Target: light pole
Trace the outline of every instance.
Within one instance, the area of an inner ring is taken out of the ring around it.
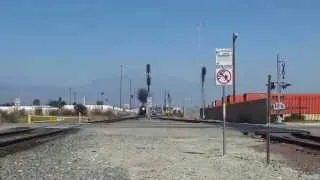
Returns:
[[[232,33],[232,61],[233,67],[232,71],[233,79],[232,77],[233,81],[233,102],[235,102],[236,90],[236,72],[235,68],[236,70],[235,57],[235,50],[236,50],[235,46],[236,40],[238,36],[238,34],[236,33]]]
[[[77,92],[73,92],[74,99],[74,103],[77,103]]]
[[[69,105],[73,104],[72,103],[71,96],[72,91],[71,93],[72,89],[70,87],[69,90]]]

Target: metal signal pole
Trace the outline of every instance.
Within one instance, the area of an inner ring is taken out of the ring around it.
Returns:
[[[270,100],[271,102],[271,75],[268,75],[267,93],[267,139],[266,143],[267,155],[267,161],[266,159],[268,166],[270,162],[270,121],[271,117],[270,117],[271,112],[270,110],[271,104]]]
[[[206,67],[202,67],[201,72],[201,83],[202,99],[203,103],[202,107],[203,105],[202,110],[202,119],[205,119],[205,98],[204,89],[204,85],[206,73]]]
[[[222,112],[223,116],[223,155],[227,154],[226,153],[226,138],[225,134],[226,126],[226,104],[225,100],[226,102],[225,97],[225,85],[223,85],[222,88],[222,98],[223,102],[222,106],[223,105],[222,109],[223,113]]]

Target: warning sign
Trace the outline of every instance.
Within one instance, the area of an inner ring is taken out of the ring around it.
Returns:
[[[216,85],[221,85],[225,86],[228,85],[232,85],[233,81],[232,80],[233,76],[232,75],[232,68],[217,68],[216,71]]]

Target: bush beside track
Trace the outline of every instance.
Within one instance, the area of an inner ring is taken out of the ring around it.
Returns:
[[[60,112],[56,110],[52,110],[48,112],[45,114],[41,111],[36,111],[38,112],[34,115],[36,116],[32,115],[32,121],[37,122],[55,122],[57,121],[57,117],[60,116],[64,117],[64,118],[63,122],[72,123],[77,123],[79,120],[78,114],[70,110],[65,109]],[[110,110],[108,111],[102,111],[99,109],[95,109],[82,116],[81,118],[83,122],[98,121],[111,120],[127,116],[130,116],[131,114],[127,112],[118,112],[116,113]],[[8,112],[4,111],[0,111],[0,123],[28,123],[28,114],[23,110],[14,110],[16,111]],[[48,116],[52,116],[52,119],[51,117],[49,118]]]

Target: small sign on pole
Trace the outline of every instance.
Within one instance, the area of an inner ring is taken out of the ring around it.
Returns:
[[[216,66],[230,66],[234,65],[232,63],[232,49],[230,48],[216,48]]]
[[[222,106],[223,126],[223,155],[227,154],[226,153],[226,138],[225,134],[226,126],[226,112],[225,91],[225,87],[228,86],[233,85],[233,76],[232,71],[233,73],[232,53],[233,53],[231,48],[217,48],[216,51],[216,69],[215,73],[216,85],[218,86],[222,86],[222,101],[223,99]]]

